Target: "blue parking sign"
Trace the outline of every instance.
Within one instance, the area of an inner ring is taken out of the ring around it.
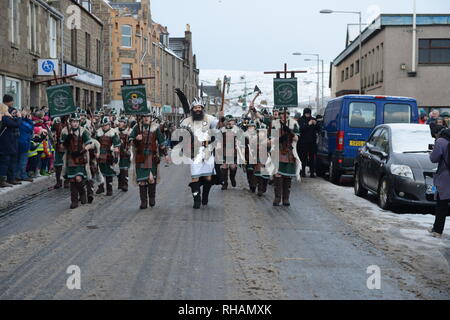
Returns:
[[[42,62],[42,68],[45,72],[49,73],[53,71],[55,67],[54,63],[50,60],[46,60]]]

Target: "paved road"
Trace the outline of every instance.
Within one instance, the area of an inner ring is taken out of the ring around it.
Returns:
[[[128,193],[117,192],[111,197],[100,196],[93,204],[72,211],[68,209],[69,202],[67,189],[44,192],[9,210],[0,212],[0,299],[381,299],[416,299],[423,289],[415,286],[415,278],[361,238],[331,212],[308,191],[308,183],[294,184],[291,208],[272,208],[272,196],[272,187],[264,198],[258,198],[249,192],[241,172],[236,190],[221,191],[217,186],[211,191],[211,206],[198,211],[192,210],[192,199],[187,187],[189,177],[187,167],[172,166],[163,170],[162,183],[158,186],[157,207],[144,211],[138,210],[138,192],[133,186]],[[368,290],[367,285],[367,266],[378,265],[382,271],[381,290]],[[81,268],[81,290],[70,290],[66,287],[67,269],[72,264]]]

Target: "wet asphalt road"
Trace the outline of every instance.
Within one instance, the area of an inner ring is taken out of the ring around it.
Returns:
[[[415,299],[421,288],[414,288],[414,277],[405,273],[400,266],[363,240],[314,197],[308,190],[308,182],[293,185],[290,208],[272,208],[273,190],[270,186],[267,194],[260,199],[249,192],[241,169],[238,175],[238,188],[222,191],[219,186],[212,189],[209,206],[200,210],[192,210],[192,198],[188,189],[189,171],[187,167],[172,166],[163,170],[162,180],[157,189],[157,207],[143,211],[138,209],[139,195],[134,185],[128,193],[115,191],[114,197],[99,196],[93,204],[70,211],[68,190],[56,190],[45,192],[11,209],[0,212],[0,299]],[[81,274],[81,290],[69,290],[66,285],[67,268],[72,265],[80,266]],[[377,265],[382,270],[381,290],[369,290],[366,284],[368,276],[367,267]]]

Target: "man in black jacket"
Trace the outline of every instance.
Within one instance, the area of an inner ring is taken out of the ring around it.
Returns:
[[[313,178],[315,177],[315,166],[317,150],[317,136],[319,129],[316,119],[312,117],[312,112],[310,108],[304,108],[303,115],[298,121],[300,129],[300,135],[297,147],[298,152],[300,159],[302,163],[302,167],[301,176],[304,177],[306,176],[305,170],[307,165],[309,166],[310,170],[310,177]]]

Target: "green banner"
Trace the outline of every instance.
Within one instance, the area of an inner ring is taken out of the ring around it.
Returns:
[[[129,85],[127,86],[122,86],[122,95],[125,113],[126,114],[130,114],[138,115],[148,113],[147,101],[146,90],[145,85]]]
[[[298,107],[297,79],[297,78],[284,79],[280,78],[274,78],[274,107],[284,107],[293,108]]]
[[[46,88],[49,110],[50,116],[53,118],[71,114],[72,113],[76,112],[76,109],[73,98],[73,86],[69,84],[63,84],[51,86]]]

